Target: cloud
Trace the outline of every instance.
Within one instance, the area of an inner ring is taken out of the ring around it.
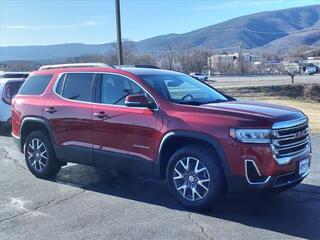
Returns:
[[[95,21],[86,21],[82,24],[84,24],[84,26],[95,26],[99,24]]]
[[[96,26],[104,23],[100,22],[99,22],[92,20],[88,20],[83,22],[74,24],[69,24],[51,25],[10,25],[4,26],[4,29],[21,30],[37,30],[56,29],[63,29],[72,28],[89,27]]]
[[[12,25],[10,26],[4,26],[4,28],[9,29],[28,29],[28,26],[22,25]]]

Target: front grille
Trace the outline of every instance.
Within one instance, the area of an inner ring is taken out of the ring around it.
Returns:
[[[298,154],[303,151],[307,148],[309,147],[309,141],[308,124],[309,123],[305,122],[303,123],[295,126],[291,126],[286,128],[282,128],[276,129],[273,130],[272,139],[273,150],[276,157],[276,158],[280,158],[289,157]]]

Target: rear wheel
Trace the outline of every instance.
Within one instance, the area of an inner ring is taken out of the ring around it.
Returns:
[[[225,186],[223,171],[220,165],[219,160],[214,152],[199,146],[187,146],[178,150],[172,155],[167,168],[167,179],[169,190],[178,201],[183,205],[189,208],[197,210],[203,210],[212,207],[213,205],[224,192]]]
[[[54,153],[52,144],[48,137],[41,132],[35,131],[37,132],[33,132],[27,137],[24,150],[26,163],[28,167],[32,174],[39,178],[48,178],[53,176],[57,174],[61,168],[61,164],[57,160]]]

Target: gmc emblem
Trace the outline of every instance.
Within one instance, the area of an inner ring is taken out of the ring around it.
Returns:
[[[300,131],[295,134],[295,138],[300,138],[305,136],[306,134],[306,132],[304,131]]]

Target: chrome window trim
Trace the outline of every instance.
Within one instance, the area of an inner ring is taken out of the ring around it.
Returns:
[[[123,105],[116,105],[112,104],[98,103],[82,101],[69,99],[65,98],[57,93],[56,90],[57,87],[59,82],[63,79],[60,78],[65,74],[80,73],[90,73],[95,75],[96,74],[100,74],[115,75],[120,76],[126,78],[130,81],[134,82],[136,84],[141,88],[152,98],[155,103],[157,107],[154,109],[151,110],[158,111],[160,108],[157,102],[153,96],[151,95],[149,91],[148,91],[142,86],[134,80],[122,74],[106,72],[64,72],[59,74],[55,83],[53,87],[53,91],[56,96],[64,100],[72,102],[77,102],[87,104],[95,104],[105,106],[121,107],[126,108],[145,109],[150,109],[146,107],[130,107]]]

